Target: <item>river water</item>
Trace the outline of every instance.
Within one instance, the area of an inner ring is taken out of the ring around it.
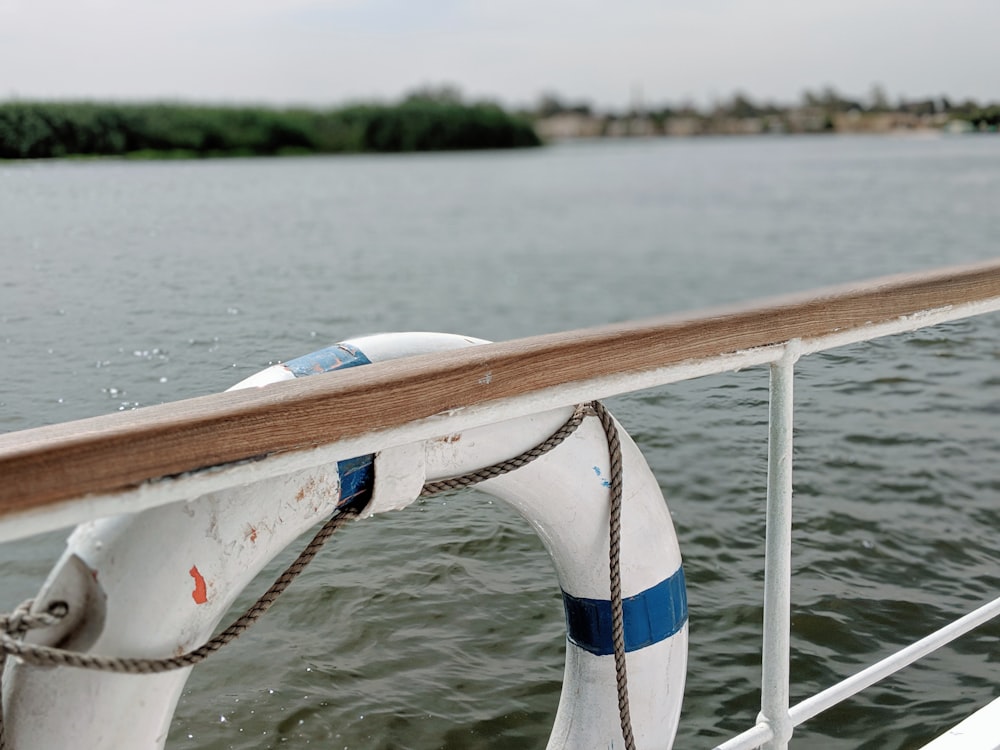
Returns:
[[[994,257],[1000,229],[1000,138],[953,138],[756,138],[578,143],[520,152],[159,162],[0,163],[0,431],[16,430],[222,390],[257,370],[362,332],[440,329],[499,340],[727,303],[869,277]],[[550,563],[526,522],[472,491],[427,501],[408,510],[355,525],[342,534],[254,631],[194,672],[177,711],[168,748],[299,748],[543,748],[560,693],[563,657],[562,604]],[[793,701],[816,691],[996,595],[1000,584],[1000,476],[1000,319],[995,315],[805,358],[798,366],[793,570]],[[644,452],[664,488],[678,531],[689,587],[691,645],[688,684],[676,748],[708,747],[751,724],[758,710],[767,400],[765,367],[622,396],[609,403]],[[796,746],[825,749],[917,747],[996,695],[1000,626],[992,624],[800,729]],[[6,545],[0,557],[0,606],[9,607],[34,593],[60,551],[65,531]],[[263,575],[268,581],[292,551]]]

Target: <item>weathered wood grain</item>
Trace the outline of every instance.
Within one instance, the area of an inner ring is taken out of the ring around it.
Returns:
[[[612,374],[644,371],[671,364],[885,322],[931,309],[1000,297],[1000,260],[983,264],[887,278],[747,305],[541,336],[367,366],[251,389],[217,394],[105,416],[0,435],[0,517],[90,493],[111,493],[152,479],[256,457],[313,447],[467,406]]]

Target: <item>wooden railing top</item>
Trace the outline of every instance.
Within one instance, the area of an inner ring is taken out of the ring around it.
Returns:
[[[258,457],[306,449],[392,427],[453,410],[610,375],[651,370],[679,363],[884,323],[924,311],[1000,298],[1000,260],[981,264],[885,278],[741,306],[546,335],[393,361],[274,384],[264,388],[227,392],[66,423],[0,435],[0,517],[42,507],[85,494],[118,492],[153,479]]]

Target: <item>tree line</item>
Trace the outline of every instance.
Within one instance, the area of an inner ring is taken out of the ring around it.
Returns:
[[[0,159],[64,157],[79,155],[108,156],[171,157],[430,151],[529,147],[541,144],[528,119],[512,115],[493,103],[465,103],[453,97],[417,93],[396,104],[358,104],[327,110],[231,106],[212,106],[176,103],[130,103],[10,101],[0,104]]]

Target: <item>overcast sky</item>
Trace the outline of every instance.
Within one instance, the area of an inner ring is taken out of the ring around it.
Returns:
[[[390,99],[421,85],[456,84],[467,96],[496,98],[510,105],[530,104],[546,90],[614,109],[626,106],[638,96],[645,105],[689,100],[703,105],[743,90],[755,99],[798,102],[804,89],[830,85],[845,94],[866,98],[877,83],[893,98],[944,94],[956,99],[1000,100],[1000,0],[45,0],[0,0],[0,98],[164,98],[245,102],[331,104],[360,99]]]

